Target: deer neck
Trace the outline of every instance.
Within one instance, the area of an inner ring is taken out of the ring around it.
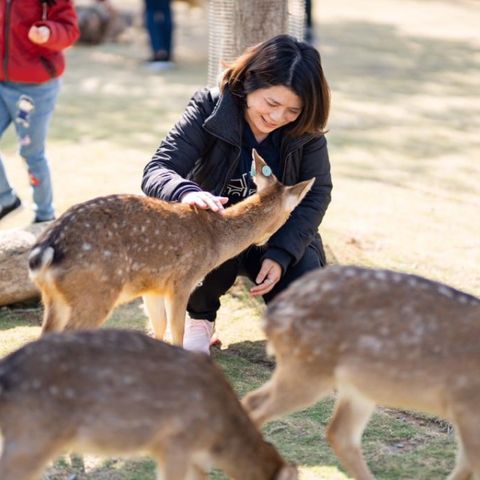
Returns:
[[[274,231],[276,226],[280,224],[287,216],[281,208],[280,202],[272,196],[260,197],[258,194],[253,196],[225,210],[224,213],[216,217],[215,231],[216,243],[218,245],[219,263],[222,263],[228,259],[237,255],[251,245],[257,243],[263,239],[265,235]]]

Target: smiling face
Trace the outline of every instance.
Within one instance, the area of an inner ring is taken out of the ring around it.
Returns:
[[[246,101],[247,107],[245,111],[245,118],[257,140],[261,141],[266,138],[268,134],[275,130],[296,120],[299,116],[303,107],[301,98],[287,87],[282,85],[278,85],[267,88],[258,89],[246,95]]]

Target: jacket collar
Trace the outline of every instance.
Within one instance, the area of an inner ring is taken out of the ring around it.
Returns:
[[[216,87],[211,90],[211,95],[216,104],[212,113],[204,122],[204,127],[212,134],[233,145],[240,146],[241,144],[243,125],[243,110],[238,101],[226,86],[222,95],[219,89],[220,88]]]

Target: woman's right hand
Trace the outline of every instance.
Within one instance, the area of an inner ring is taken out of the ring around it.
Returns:
[[[206,191],[196,191],[194,192],[190,192],[182,197],[181,202],[182,203],[190,205],[194,205],[202,209],[209,209],[215,212],[218,212],[224,210],[224,205],[229,201],[228,197],[216,196]]]

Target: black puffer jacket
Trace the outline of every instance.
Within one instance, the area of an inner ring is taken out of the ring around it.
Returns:
[[[227,88],[221,96],[218,88],[200,90],[191,99],[181,119],[170,132],[144,170],[142,188],[146,195],[170,201],[179,201],[187,192],[203,190],[220,195],[234,172],[240,157],[243,122],[243,109]],[[323,266],[325,259],[318,228],[330,201],[332,186],[326,140],[324,136],[305,135],[295,138],[284,136],[281,145],[281,182],[288,186],[316,176],[316,181],[308,194],[292,213],[286,224],[269,239],[265,257],[277,261],[285,271],[288,266],[301,258],[309,244],[317,249]]]

